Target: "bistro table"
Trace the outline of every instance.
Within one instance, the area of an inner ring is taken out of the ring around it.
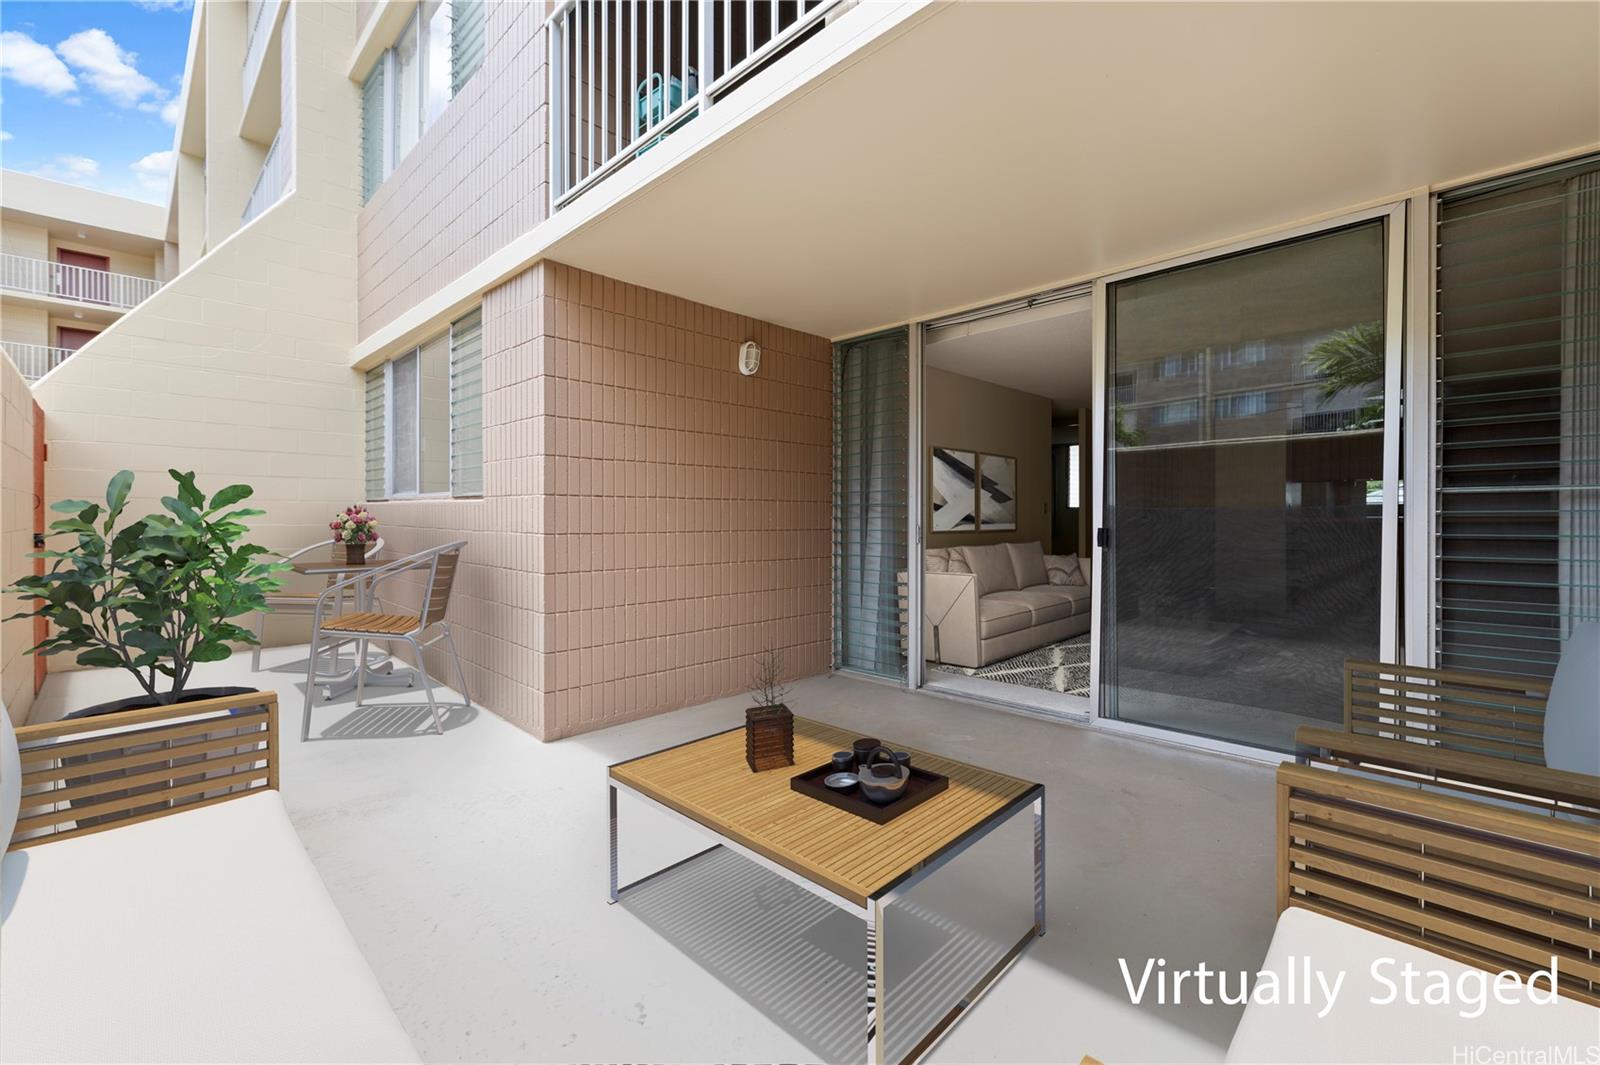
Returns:
[[[751,773],[746,763],[743,726],[609,766],[608,777],[610,830],[609,901],[614,903],[625,892],[724,846],[865,921],[868,1062],[888,1061],[885,1028],[887,994],[880,979],[886,955],[885,910],[924,879],[1014,817],[1032,814],[1033,909],[1031,926],[927,1032],[896,1032],[897,1060],[912,1061],[924,1054],[1045,928],[1044,785],[912,750],[913,764],[949,777],[947,789],[881,825],[791,789],[791,777],[828,762],[833,751],[849,750],[855,737],[851,732],[795,716],[793,742],[794,766]],[[619,887],[617,797],[620,790],[712,837],[712,846],[664,869]]]
[[[310,576],[326,576],[335,580],[380,569],[394,559],[365,558],[359,561],[349,561],[342,545],[331,547],[328,557],[320,559],[311,554],[292,561],[291,568],[293,572]],[[377,664],[359,663],[366,670],[365,685],[412,687],[415,683],[415,671],[408,667],[396,669],[392,656],[388,656]],[[324,699],[329,700],[356,687],[357,670],[353,667],[349,671],[318,681],[324,688]],[[370,581],[362,580],[354,585],[356,611],[369,611],[372,607],[372,587]],[[335,652],[336,667],[339,658]]]

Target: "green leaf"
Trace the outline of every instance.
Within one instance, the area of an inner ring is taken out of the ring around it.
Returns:
[[[182,521],[189,525],[198,525],[202,521],[199,513],[185,500],[168,496],[161,499],[162,504]]]
[[[211,641],[198,643],[191,652],[190,659],[195,662],[212,662],[225,660],[231,656],[232,652],[226,643]]]
[[[92,667],[117,667],[123,664],[122,659],[112,650],[102,647],[88,650],[79,654],[76,659],[77,664]]]
[[[134,480],[134,475],[131,471],[124,469],[115,474],[108,484],[106,495],[107,510],[113,518],[121,512],[125,505]]]
[[[210,509],[217,510],[234,504],[253,495],[253,487],[243,484],[233,484],[222,489],[212,496],[210,503]]]
[[[184,473],[174,469],[169,469],[169,474],[179,485],[178,498],[193,508],[200,508],[204,506],[205,495],[195,486],[195,473],[192,471]]]
[[[51,510],[58,512],[78,513],[94,505],[87,501],[67,499],[59,501],[51,505]]]

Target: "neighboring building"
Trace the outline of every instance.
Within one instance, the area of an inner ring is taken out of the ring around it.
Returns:
[[[1436,332],[1458,301],[1436,214],[1556,163],[1557,198],[1590,204],[1600,136],[1600,8],[1555,4],[1149,5],[864,3],[504,3],[474,0],[371,0],[350,4],[205,0],[196,5],[167,238],[184,272],[36,390],[51,444],[48,495],[87,495],[125,463],[152,494],[170,464],[257,486],[266,543],[288,550],[319,538],[330,510],[363,498],[374,505],[393,553],[465,536],[470,543],[452,611],[476,700],[547,740],[736,692],[759,650],[781,649],[791,674],[853,669],[917,686],[930,682],[920,626],[922,584],[896,580],[924,542],[924,448],[921,402],[924,331],[993,304],[1030,303],[1068,288],[1095,307],[1082,321],[1082,408],[1097,452],[1082,492],[1103,545],[1095,554],[1090,694],[1059,713],[1272,747],[1278,734],[1216,715],[1236,674],[1263,660],[1216,649],[1266,630],[1315,643],[1323,661],[1372,654],[1547,673],[1570,620],[1595,614],[1594,534],[1564,518],[1534,545],[1549,573],[1505,575],[1527,545],[1454,524],[1464,488],[1512,488],[1520,466],[1490,455],[1467,486],[1452,415],[1455,335]],[[1550,515],[1593,481],[1581,402],[1542,412],[1562,454],[1545,456]],[[1133,712],[1138,679],[1199,666],[1220,695],[1181,722]],[[1376,324],[1381,373],[1330,391],[1310,350],[1337,331]],[[1580,334],[1559,333],[1541,351],[1580,377],[1528,386],[1587,397]],[[1145,546],[1121,520],[1182,495],[1183,523]],[[1541,590],[1533,620],[1485,604],[1521,580]],[[1209,629],[1164,640],[1133,632],[1159,609],[1173,634],[1201,615]],[[1472,279],[1511,300],[1535,297],[1481,265]],[[1337,565],[1296,569],[1322,535]],[[1282,247],[1294,254],[1252,275],[1253,254]],[[1479,426],[1531,412],[1481,406]],[[1148,587],[1170,564],[1183,595]],[[758,371],[740,372],[744,342],[762,349]],[[1319,671],[1306,698],[1338,700]],[[292,621],[272,638],[305,639]]]
[[[0,315],[4,322],[0,344],[27,378],[39,378],[148,297],[170,276],[165,239],[167,213],[159,206],[11,171],[0,172]]]

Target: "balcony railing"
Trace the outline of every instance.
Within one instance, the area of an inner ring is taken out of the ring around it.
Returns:
[[[277,202],[284,194],[289,183],[291,168],[291,153],[288,140],[280,127],[268,151],[242,215],[241,224],[247,223]]]
[[[10,357],[24,378],[31,381],[39,379],[74,353],[74,349],[8,341],[0,341],[0,346]]]
[[[126,309],[136,306],[159,289],[161,282],[156,280],[10,254],[0,255],[0,286],[7,290]]]
[[[565,0],[548,20],[551,48],[549,98],[552,104],[551,186],[553,206],[559,208],[737,88],[750,76],[818,30],[840,0],[649,0],[640,4],[621,0]]]

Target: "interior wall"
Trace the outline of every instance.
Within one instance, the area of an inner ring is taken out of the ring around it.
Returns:
[[[925,498],[931,481],[931,456],[934,446],[1017,458],[1017,527],[1016,531],[931,532],[931,510],[923,515],[928,547],[1038,541],[1051,554],[1051,401],[1047,398],[946,371],[926,367],[923,380],[924,410],[922,472]]]
[[[32,541],[34,412],[32,390],[8,357],[0,357],[0,588],[9,588],[17,579],[32,571]],[[26,723],[33,699],[34,660],[24,652],[32,645],[32,621],[28,619],[0,621],[0,696],[14,724]],[[17,595],[0,594],[0,618],[7,618],[25,607]]]

